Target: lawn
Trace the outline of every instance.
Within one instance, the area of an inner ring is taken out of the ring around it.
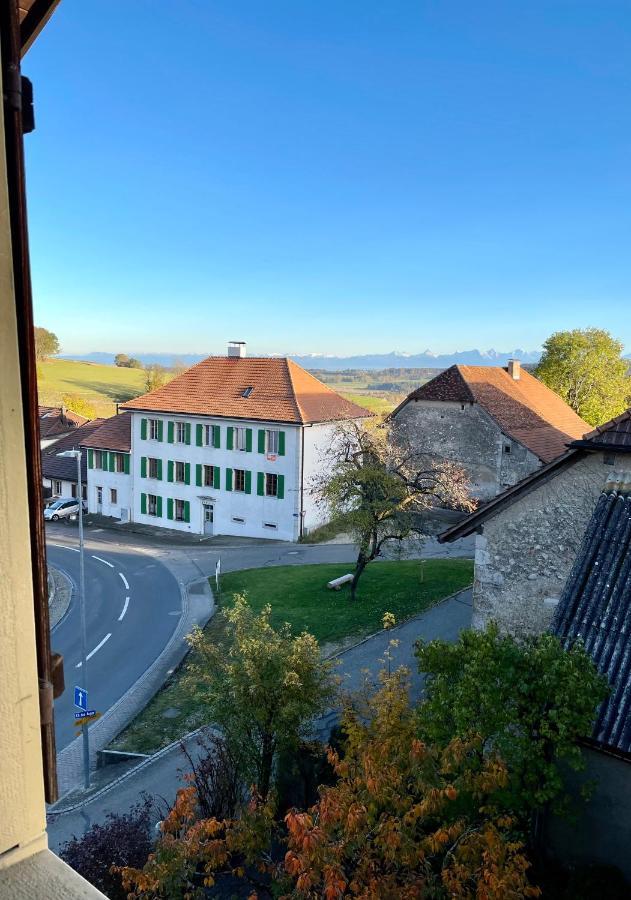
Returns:
[[[52,406],[59,405],[64,394],[74,394],[89,402],[94,406],[98,416],[107,417],[116,413],[116,405],[139,395],[144,391],[145,373],[141,370],[71,360],[51,359],[37,365],[39,404]]]
[[[347,564],[273,567],[241,571],[224,575],[221,580],[220,608],[231,602],[235,593],[246,593],[251,604],[257,610],[269,602],[272,607],[272,622],[277,625],[288,621],[296,632],[306,629],[315,635],[326,650],[333,650],[337,644],[364,636],[380,629],[383,615],[387,611],[393,613],[400,623],[471,583],[473,575],[473,563],[469,560],[451,560],[399,561],[376,562],[368,567],[360,583],[359,599],[351,604],[347,587],[339,592],[327,590],[326,582],[349,571]],[[186,660],[143,711],[111,745],[110,749],[147,753],[154,752],[204,723],[204,708],[191,696],[184,683]],[[223,638],[222,617],[216,614],[207,627],[207,632],[217,641]]]
[[[354,392],[340,391],[343,397],[352,402],[364,407],[370,411],[382,415],[391,412],[402,400],[404,396],[393,393],[389,395],[385,392],[372,393],[364,392]]]

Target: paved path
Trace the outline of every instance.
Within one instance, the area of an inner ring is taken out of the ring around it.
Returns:
[[[344,686],[353,690],[360,687],[365,677],[363,670],[368,669],[374,679],[381,666],[380,660],[392,637],[400,640],[399,646],[393,650],[394,665],[406,665],[414,672],[412,689],[414,696],[418,696],[422,688],[422,677],[415,672],[414,644],[419,637],[428,640],[438,637],[454,641],[462,629],[469,626],[471,618],[471,590],[466,590],[387,633],[380,633],[343,652],[337,657],[340,661],[338,672],[343,676]],[[56,850],[74,834],[80,835],[92,824],[103,821],[108,812],[125,812],[140,799],[142,792],[163,798],[169,803],[173,802],[177,790],[181,785],[181,771],[184,767],[183,758],[177,746],[166,749],[139,768],[132,771],[79,809],[49,817],[48,833],[51,849]],[[330,726],[333,716],[328,716],[322,725]]]

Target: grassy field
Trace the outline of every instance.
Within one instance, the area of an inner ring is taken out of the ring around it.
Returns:
[[[231,603],[235,593],[246,593],[251,604],[257,611],[268,602],[272,605],[272,621],[276,626],[288,621],[296,633],[307,628],[330,652],[335,644],[351,638],[358,639],[380,629],[384,612],[393,612],[398,623],[428,608],[441,599],[468,585],[473,579],[473,561],[456,559],[452,560],[400,561],[377,562],[369,566],[362,577],[358,602],[351,603],[347,588],[338,593],[325,588],[328,581],[349,571],[348,564],[273,567],[232,573],[222,576],[219,607]],[[170,678],[163,688],[129,727],[110,745],[111,749],[148,753],[155,751],[205,723],[204,708],[189,694],[184,681],[186,662]],[[219,642],[223,638],[222,618],[216,614],[207,627],[207,633]]]
[[[400,403],[404,395],[399,395],[394,393],[380,392],[371,393],[369,392],[348,392],[343,390],[339,392],[348,400],[366,408],[372,412],[382,415],[389,413]]]
[[[79,396],[93,405],[98,416],[106,417],[114,414],[116,410],[115,404],[123,402],[141,394],[144,390],[145,375],[142,370],[124,368],[78,361],[51,359],[38,365],[38,380],[39,400],[42,405],[59,405],[64,394],[71,394]]]

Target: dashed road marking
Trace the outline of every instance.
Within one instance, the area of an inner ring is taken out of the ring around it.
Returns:
[[[92,651],[86,656],[86,660],[89,660],[107,641],[111,637],[111,633],[108,633]],[[82,667],[82,660],[76,664],[76,668]]]
[[[113,564],[102,558],[98,556],[93,554],[92,558],[103,563],[111,568],[114,568],[114,564]]]
[[[118,619],[121,622],[126,613],[128,606],[130,598],[128,595],[125,599],[125,601],[123,609]]]
[[[124,584],[126,589],[129,590],[129,584],[125,576],[122,572],[118,573]]]

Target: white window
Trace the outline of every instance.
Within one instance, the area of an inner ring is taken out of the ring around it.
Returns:
[[[266,430],[266,452],[270,454],[278,454],[279,430]]]
[[[148,460],[148,478],[158,479],[158,459],[149,457]]]
[[[234,472],[234,491],[245,492],[245,470],[235,469]]]
[[[271,496],[276,497],[278,493],[278,476],[275,474],[266,473],[265,480],[265,492],[266,496]]]
[[[174,471],[175,469],[175,482],[184,483],[185,481],[185,462],[175,462]]]
[[[157,516],[157,496],[155,495],[148,494],[147,498],[148,502],[148,514],[152,516]]]
[[[94,450],[94,469],[104,469],[104,453],[100,450]]]
[[[110,503],[114,505],[118,504],[117,503],[117,489],[110,489]]]
[[[149,438],[152,440],[159,440],[159,420],[155,419],[148,419],[149,427]]]
[[[175,521],[185,521],[185,505],[183,500],[175,499]]]
[[[203,470],[203,485],[206,487],[214,487],[214,466],[210,465],[204,465]]]
[[[243,427],[234,427],[234,447],[236,450],[245,451],[246,449],[246,429]]]
[[[124,473],[124,455],[121,453],[115,453],[115,471],[118,473]]]
[[[176,443],[186,443],[186,423],[182,422],[176,422]]]
[[[61,495],[62,491],[62,484],[61,480],[54,480],[53,485],[53,492],[56,494]]]

